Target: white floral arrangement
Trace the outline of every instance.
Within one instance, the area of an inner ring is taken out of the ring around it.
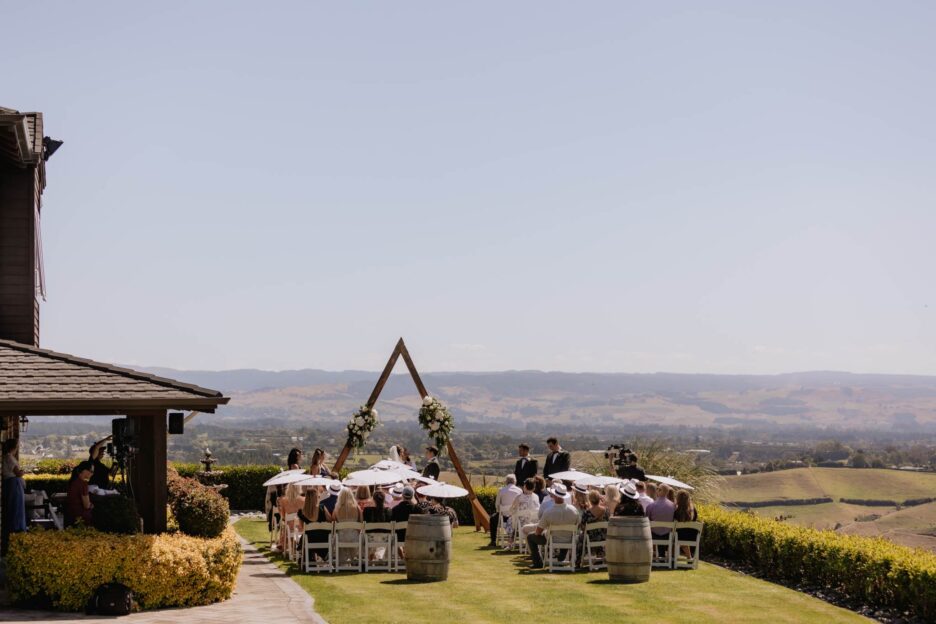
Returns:
[[[446,407],[437,399],[430,396],[425,396],[419,412],[419,421],[421,425],[427,432],[430,438],[433,439],[440,452],[444,449],[454,428],[454,421],[453,417]]]
[[[348,435],[347,444],[351,447],[359,450],[364,447],[371,432],[376,428],[378,421],[378,413],[376,409],[365,405],[353,414],[347,426]]]

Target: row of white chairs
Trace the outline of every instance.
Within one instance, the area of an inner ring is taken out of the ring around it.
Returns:
[[[271,543],[276,539],[277,531],[286,531],[285,553],[291,561],[295,561],[304,572],[379,571],[405,572],[405,559],[400,556],[400,549],[406,542],[397,540],[397,531],[406,533],[408,522],[328,522],[300,523],[297,514],[287,514],[271,534]],[[309,535],[321,535],[321,539],[314,541]]]
[[[671,569],[697,569],[703,522],[667,522],[651,521],[652,567]],[[549,571],[573,571],[577,553],[579,529],[577,525],[556,526],[547,531],[547,542],[544,552],[544,563]],[[591,534],[595,531],[608,528],[608,521],[586,524],[582,547],[582,564],[591,571],[606,569],[605,552],[606,540],[593,540]],[[496,545],[506,547],[511,541],[522,555],[528,551],[526,541],[521,532],[522,522],[513,522],[509,534],[503,523],[499,524],[496,539]],[[693,539],[680,539],[678,533],[679,529],[695,531]],[[556,554],[561,550],[571,550],[569,557],[560,560]],[[553,542],[553,533],[563,536],[561,542]],[[568,539],[571,534],[571,546]]]

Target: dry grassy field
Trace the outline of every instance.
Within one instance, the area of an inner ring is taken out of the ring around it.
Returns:
[[[721,500],[728,502],[736,501],[753,502],[780,499],[798,499],[831,497],[834,502],[814,505],[779,505],[752,509],[755,513],[767,517],[784,517],[788,522],[820,529],[836,530],[843,533],[883,537],[903,545],[925,548],[936,552],[936,503],[900,508],[894,506],[878,507],[841,503],[839,498],[860,499],[881,499],[901,501],[914,498],[936,497],[936,474],[870,469],[803,468],[798,469],[725,478]]]

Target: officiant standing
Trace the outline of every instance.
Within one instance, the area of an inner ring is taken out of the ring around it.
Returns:
[[[526,442],[519,445],[519,459],[516,461],[514,473],[518,484],[523,484],[527,478],[532,478],[536,476],[538,471],[538,464],[537,460],[529,457],[530,447]]]

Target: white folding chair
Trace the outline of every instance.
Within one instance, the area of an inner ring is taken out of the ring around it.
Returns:
[[[408,527],[408,522],[394,522],[392,536],[392,550],[393,562],[392,567],[394,572],[406,571],[406,566],[405,557],[401,557],[399,552],[401,547],[405,548],[405,533]],[[398,531],[404,532],[404,539],[402,545],[399,541],[398,536]]]
[[[300,539],[298,527],[300,523],[297,513],[289,513],[284,516],[281,522],[280,531],[286,531],[286,537],[285,541],[286,547],[286,556],[291,561],[297,561],[299,554],[299,541]]]
[[[674,568],[679,569],[698,569],[699,547],[703,525],[703,522],[676,522],[674,533],[674,550],[673,554]],[[679,529],[686,529],[695,530],[695,539],[683,540],[679,538],[678,533]],[[682,554],[682,548],[688,548],[690,555],[687,557]]]
[[[513,524],[510,517],[500,514],[495,539],[495,545],[502,548],[506,546],[510,540],[511,535],[513,528]],[[510,531],[508,531],[508,526],[510,526]]]
[[[305,523],[302,529],[302,568],[304,572],[333,572],[333,526],[332,522]],[[309,535],[310,531],[326,531],[325,541],[310,542]],[[326,550],[326,556],[324,560],[316,558],[315,550]]]
[[[549,572],[561,571],[574,572],[575,567],[578,525],[558,525],[548,528],[546,548],[546,565]],[[566,551],[566,557],[560,560],[559,551]]]
[[[603,521],[586,524],[584,528],[583,551],[583,561],[587,566],[590,571],[596,571],[607,567],[605,556],[606,537],[608,525],[608,521]],[[605,532],[605,539],[592,539],[591,532],[597,532],[603,529]]]
[[[334,526],[334,558],[336,571],[362,571],[362,546],[364,522],[336,522]]]
[[[364,548],[364,571],[380,570],[391,571],[393,567],[393,522],[383,523],[365,523],[363,532]],[[377,556],[381,550],[385,551],[381,557]]]
[[[270,547],[271,551],[278,542],[281,529],[281,520],[278,511],[274,510],[271,515],[270,526]]]
[[[533,514],[519,515],[513,524],[513,536],[515,548],[517,548],[519,554],[528,554],[529,550],[526,540],[526,535],[523,534],[522,527],[531,524],[535,525],[539,520],[534,510]]]
[[[652,560],[651,567],[672,569],[673,565],[673,558],[674,522],[650,521],[651,532],[652,554]],[[669,529],[669,532],[664,536],[655,534],[654,529]]]

